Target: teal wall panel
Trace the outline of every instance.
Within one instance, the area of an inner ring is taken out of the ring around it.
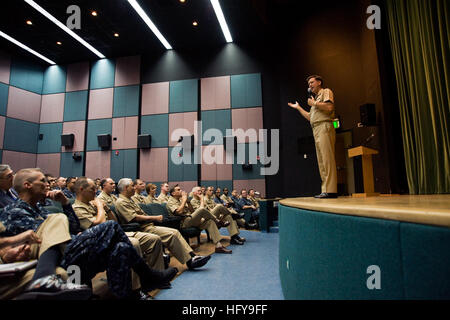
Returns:
[[[167,147],[169,143],[169,134],[168,130],[169,124],[169,119],[168,114],[164,114],[160,115],[141,116],[141,134],[150,134],[152,137],[152,147]]]
[[[98,145],[97,135],[102,134],[112,134],[112,118],[109,119],[89,120],[87,126],[87,140],[86,151],[101,151],[101,149]]]
[[[127,86],[123,87],[118,87],[114,88],[114,102],[113,117],[123,117],[138,116],[139,112],[140,88],[140,86]]]
[[[226,136],[226,130],[232,128],[231,123],[231,110],[215,110],[211,111],[202,111],[201,114],[202,125],[203,135],[205,135],[205,132],[209,129],[218,129],[222,133],[222,137]],[[208,144],[217,145],[223,145],[223,138],[212,142],[210,141],[203,140],[203,145],[210,145]]]
[[[0,115],[2,116],[6,116],[7,107],[8,101],[9,87],[10,86],[2,83],[0,83]]]
[[[86,120],[87,114],[88,95],[88,91],[81,91],[69,92],[65,94],[64,118],[64,122],[71,121],[79,121]]]
[[[39,94],[42,94],[43,83],[44,67],[19,59],[12,59],[11,66],[10,81],[10,85],[26,90]]]
[[[93,62],[90,75],[90,89],[94,89],[109,88],[114,87],[115,71],[115,64],[114,60],[106,59],[102,59],[97,61]]]
[[[2,156],[3,150],[0,150],[0,163],[2,163]]]
[[[41,124],[39,128],[39,134],[43,134],[43,139],[38,141],[38,153],[59,153],[61,150],[61,136],[63,127],[63,123],[49,123],[47,124]]]
[[[450,228],[423,225],[408,223],[402,223],[400,227],[403,259],[402,263],[404,271],[405,291],[405,299],[426,299],[439,300],[443,299],[450,300]]]
[[[39,124],[29,122],[15,119],[11,118],[6,118],[5,125],[4,143],[3,148],[7,150],[23,152],[30,153],[37,153],[37,148],[39,128]]]
[[[172,153],[184,155],[181,147],[172,147],[168,149],[169,165],[168,175],[169,181],[179,182],[184,181],[198,181],[198,165],[194,163],[194,155],[192,151],[189,155],[190,164],[183,163],[178,165],[171,160],[171,155]]]
[[[261,175],[261,171],[262,165],[257,159],[258,153],[257,143],[253,143],[247,144],[238,144],[237,151],[234,157],[233,168],[233,180],[250,180],[265,179],[265,176]],[[246,164],[252,163],[252,170],[244,170],[242,166],[244,162],[239,160],[244,160]],[[251,148],[255,148],[257,154],[250,157],[250,152]],[[245,154],[245,158],[241,159],[241,156]]]
[[[284,296],[287,300],[310,300],[318,299],[322,300],[381,299],[400,299],[404,298],[400,238],[400,222],[341,215],[310,211],[287,207],[280,205],[279,209],[280,239],[280,249],[279,253],[280,275]],[[381,290],[369,290],[367,286],[367,280],[372,275],[367,273],[367,267],[377,265],[381,271]]]
[[[43,83],[43,87],[42,94],[49,94],[64,93],[66,89],[66,74],[67,76],[66,68],[58,65],[54,65],[47,68],[44,73]]]
[[[136,179],[137,173],[137,149],[128,149],[126,150],[116,150],[120,153],[117,155],[115,151],[111,152],[111,168],[110,166],[111,173],[110,175],[113,180],[118,181],[122,178],[127,178]]]
[[[84,152],[80,152],[82,159],[81,161],[76,161],[72,158],[73,154],[73,153],[69,152],[67,153],[61,153],[60,168],[60,176],[67,177],[72,176],[76,177],[83,176],[84,174],[83,169],[83,165],[85,161],[85,154]]]
[[[261,74],[246,74],[244,75],[237,75],[231,76],[231,102],[232,108],[260,107],[262,106],[262,97]]]
[[[191,79],[189,80],[184,80],[174,81],[170,82],[169,97],[169,113],[189,112],[198,111],[198,79]]]

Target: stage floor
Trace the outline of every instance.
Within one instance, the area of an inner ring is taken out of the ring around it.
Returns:
[[[365,198],[340,197],[336,199],[294,198],[285,199],[280,201],[281,205],[313,211],[355,216],[392,220],[415,223],[438,226],[450,227],[450,195],[407,195],[403,196],[385,196]]]

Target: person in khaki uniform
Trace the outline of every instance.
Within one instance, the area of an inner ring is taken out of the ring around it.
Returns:
[[[165,203],[167,203],[170,197],[170,193],[169,192],[170,188],[168,183],[165,183],[161,184],[161,192],[157,198],[160,204]]]
[[[204,204],[194,209],[192,205],[188,201],[187,193],[183,191],[177,184],[170,191],[171,196],[167,205],[168,210],[174,215],[183,217],[181,224],[183,228],[195,227],[208,230],[210,236],[216,247],[215,250],[216,253],[222,253],[231,254],[232,250],[227,249],[220,243],[221,237],[216,223],[222,226],[226,225],[204,208]]]
[[[217,204],[214,200],[215,195],[214,194],[214,187],[210,186],[206,189],[206,193],[204,196],[204,204],[206,209],[219,219],[228,222],[227,228],[229,233],[231,237],[231,244],[243,245],[243,242],[245,242],[245,238],[241,238],[239,235],[239,230],[236,221],[231,217],[232,212],[221,204]],[[199,203],[196,201],[195,205],[191,203],[193,205],[194,209]]]
[[[158,226],[154,226],[154,221],[162,222],[164,216],[152,216],[146,215],[144,211],[131,198],[134,193],[135,195],[135,186],[130,178],[122,178],[118,184],[118,189],[120,193],[118,200],[116,202],[116,211],[122,223],[137,222],[141,224],[141,231],[149,233],[158,236],[162,242],[179,262],[186,265],[190,269],[198,268],[206,264],[209,259],[209,256],[197,256],[189,245],[181,235],[178,230],[170,228]]]
[[[103,223],[109,220],[113,219],[111,215],[110,210],[99,198],[95,198],[95,193],[96,187],[93,180],[85,177],[81,177],[76,180],[75,187],[77,198],[72,206],[79,219],[81,228],[86,230],[93,226]],[[158,270],[164,270],[163,251],[163,245],[158,236],[152,234],[141,232],[125,232],[133,246],[139,250],[142,254],[149,267]]]
[[[308,104],[311,108],[310,112],[305,111],[298,103],[288,103],[289,106],[299,111],[303,117],[310,122],[313,132],[315,143],[319,169],[322,182],[321,189],[322,193],[314,197],[320,199],[337,198],[337,173],[335,157],[335,145],[336,135],[333,123],[335,109],[333,92],[329,89],[323,88],[323,80],[321,76],[314,75],[307,78],[308,85],[310,90],[315,96],[308,99]]]
[[[255,193],[254,189],[249,189],[248,194],[248,198],[252,203],[255,207],[257,209],[261,208],[260,207],[259,202],[256,200]]]
[[[137,204],[147,204],[149,203],[146,197],[141,194],[145,189],[145,182],[140,179],[137,179],[133,182],[135,186],[135,194],[130,198]]]
[[[117,198],[113,193],[115,190],[115,182],[110,178],[105,178],[107,179],[103,179],[100,183],[102,190],[102,191],[98,196],[98,198],[108,205],[108,206],[115,205]]]
[[[146,186],[146,191],[148,195],[146,198],[147,203],[151,204],[152,203],[160,203],[159,200],[156,199],[155,195],[157,188],[157,187],[155,184],[149,183]]]

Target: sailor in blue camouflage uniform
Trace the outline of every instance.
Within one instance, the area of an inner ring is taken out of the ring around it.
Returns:
[[[61,265],[64,269],[71,265],[78,265],[81,270],[81,277],[84,283],[92,279],[96,274],[105,270],[107,271],[108,285],[112,292],[120,298],[131,297],[131,268],[139,275],[143,289],[148,291],[164,285],[174,277],[178,270],[174,268],[158,271],[150,269],[136,251],[119,225],[113,221],[101,224],[81,233],[79,221],[68,200],[61,191],[48,191],[49,185],[40,169],[22,169],[17,172],[13,182],[15,188],[19,193],[19,198],[16,203],[8,205],[0,214],[0,222],[4,225],[5,229],[1,236],[13,236],[32,229],[41,239],[41,243],[32,245],[30,260],[41,257],[46,251],[56,247],[63,250]],[[37,202],[47,196],[63,204],[64,214],[51,214]]]

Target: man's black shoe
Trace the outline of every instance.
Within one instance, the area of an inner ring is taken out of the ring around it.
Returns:
[[[164,266],[165,270],[166,269],[169,267],[170,261],[170,255],[166,254],[163,254]]]
[[[257,223],[246,223],[245,227],[247,230],[256,229],[257,229],[257,225],[258,227]]]
[[[78,284],[67,283],[61,279],[59,275],[55,274],[40,278],[30,283],[26,288],[23,294],[16,298],[18,300],[40,299],[63,300],[88,300],[92,295],[92,289],[85,285],[76,285]]]
[[[336,193],[323,193],[319,195],[317,195],[313,198],[320,199],[334,199],[338,198],[338,194]]]
[[[175,277],[178,272],[178,268],[170,267],[162,271],[152,270],[152,274],[145,280],[145,284],[141,276],[141,283],[143,291],[147,292],[151,291],[155,289],[162,289],[169,288],[171,280]]]
[[[208,262],[211,257],[210,255],[208,256],[196,256],[194,257],[186,263],[189,269],[191,270],[197,268],[199,268],[203,266]]]
[[[231,238],[230,243],[230,244],[237,245],[243,245],[244,243],[238,239],[236,238]]]

